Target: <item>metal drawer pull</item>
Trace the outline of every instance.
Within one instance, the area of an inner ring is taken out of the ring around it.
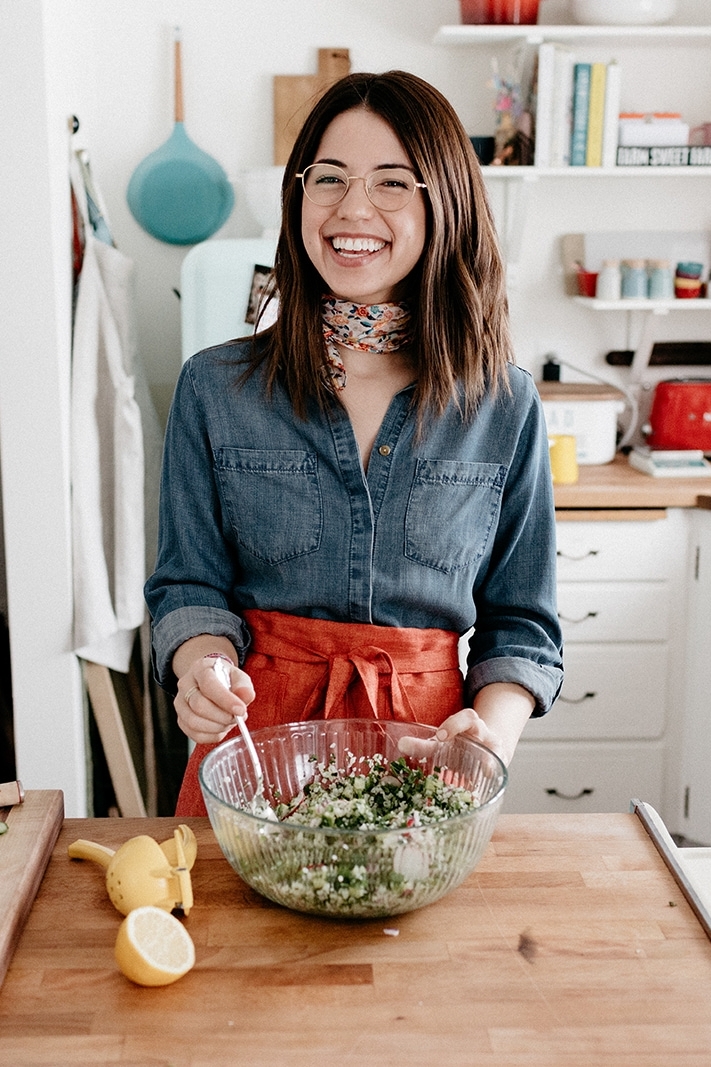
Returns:
[[[598,613],[597,611],[592,611],[579,618],[574,618],[568,617],[558,612],[558,616],[561,621],[569,623],[581,623],[587,620],[587,619],[596,617]]]
[[[577,705],[581,704],[589,699],[593,699],[597,696],[596,692],[590,691],[575,699],[566,697],[563,695],[559,695],[558,701],[566,704]]]
[[[594,791],[593,788],[584,788],[576,795],[568,795],[561,792],[554,788],[549,788],[545,790],[548,795],[557,797],[565,800],[572,801],[580,799],[585,796],[592,795]]]
[[[582,555],[572,555],[557,549],[557,557],[569,560],[569,561],[578,562],[592,556],[596,556],[599,554],[599,550],[589,550]]]

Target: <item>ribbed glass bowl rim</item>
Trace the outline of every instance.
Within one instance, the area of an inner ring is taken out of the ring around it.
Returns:
[[[441,745],[463,744],[484,753],[498,764],[501,775],[500,786],[494,794],[471,811],[426,823],[417,827],[400,827],[355,829],[334,827],[315,827],[300,823],[279,820],[278,822],[256,815],[225,800],[212,791],[205,780],[204,773],[206,765],[229,747],[244,748],[244,743],[241,736],[235,736],[219,744],[204,757],[199,765],[198,780],[205,799],[209,796],[210,801],[231,813],[246,817],[261,825],[271,827],[273,833],[282,827],[288,831],[330,836],[338,835],[344,837],[382,836],[405,832],[410,833],[431,829],[440,829],[461,824],[480,818],[501,801],[508,783],[508,769],[499,756],[481,743],[460,734]],[[358,722],[368,722],[372,720],[344,719],[340,720],[330,719],[328,724],[335,725]],[[253,740],[258,741],[263,732],[275,730],[280,727],[267,727],[252,732]],[[423,729],[423,724],[413,723],[419,730]],[[306,722],[291,724],[297,726],[310,724]],[[432,736],[438,729],[432,726]]]

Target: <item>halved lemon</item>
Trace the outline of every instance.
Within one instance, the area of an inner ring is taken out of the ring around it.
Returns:
[[[162,908],[148,905],[132,909],[120,925],[115,947],[115,958],[122,973],[133,982],[145,986],[163,986],[178,980],[192,968],[195,962],[195,951],[193,942],[188,932],[176,917]]]

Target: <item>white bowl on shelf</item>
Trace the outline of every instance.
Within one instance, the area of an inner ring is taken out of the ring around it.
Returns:
[[[262,228],[262,236],[278,236],[281,222],[281,187],[285,168],[281,166],[266,166],[246,170],[241,177],[241,183],[249,209]]]
[[[651,25],[665,23],[673,17],[677,8],[677,0],[570,0],[573,20],[581,25]]]

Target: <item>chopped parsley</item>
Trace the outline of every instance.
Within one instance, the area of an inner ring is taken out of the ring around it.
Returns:
[[[281,804],[276,808],[279,820],[314,827],[327,827],[350,830],[379,830],[421,826],[466,813],[479,806],[473,793],[462,787],[446,783],[443,769],[435,767],[430,774],[418,767],[410,767],[404,757],[389,762],[384,756],[376,754],[372,757],[351,758],[351,766],[348,772],[338,769],[334,758],[326,765],[318,766],[312,780],[305,785],[302,792],[288,804]]]

